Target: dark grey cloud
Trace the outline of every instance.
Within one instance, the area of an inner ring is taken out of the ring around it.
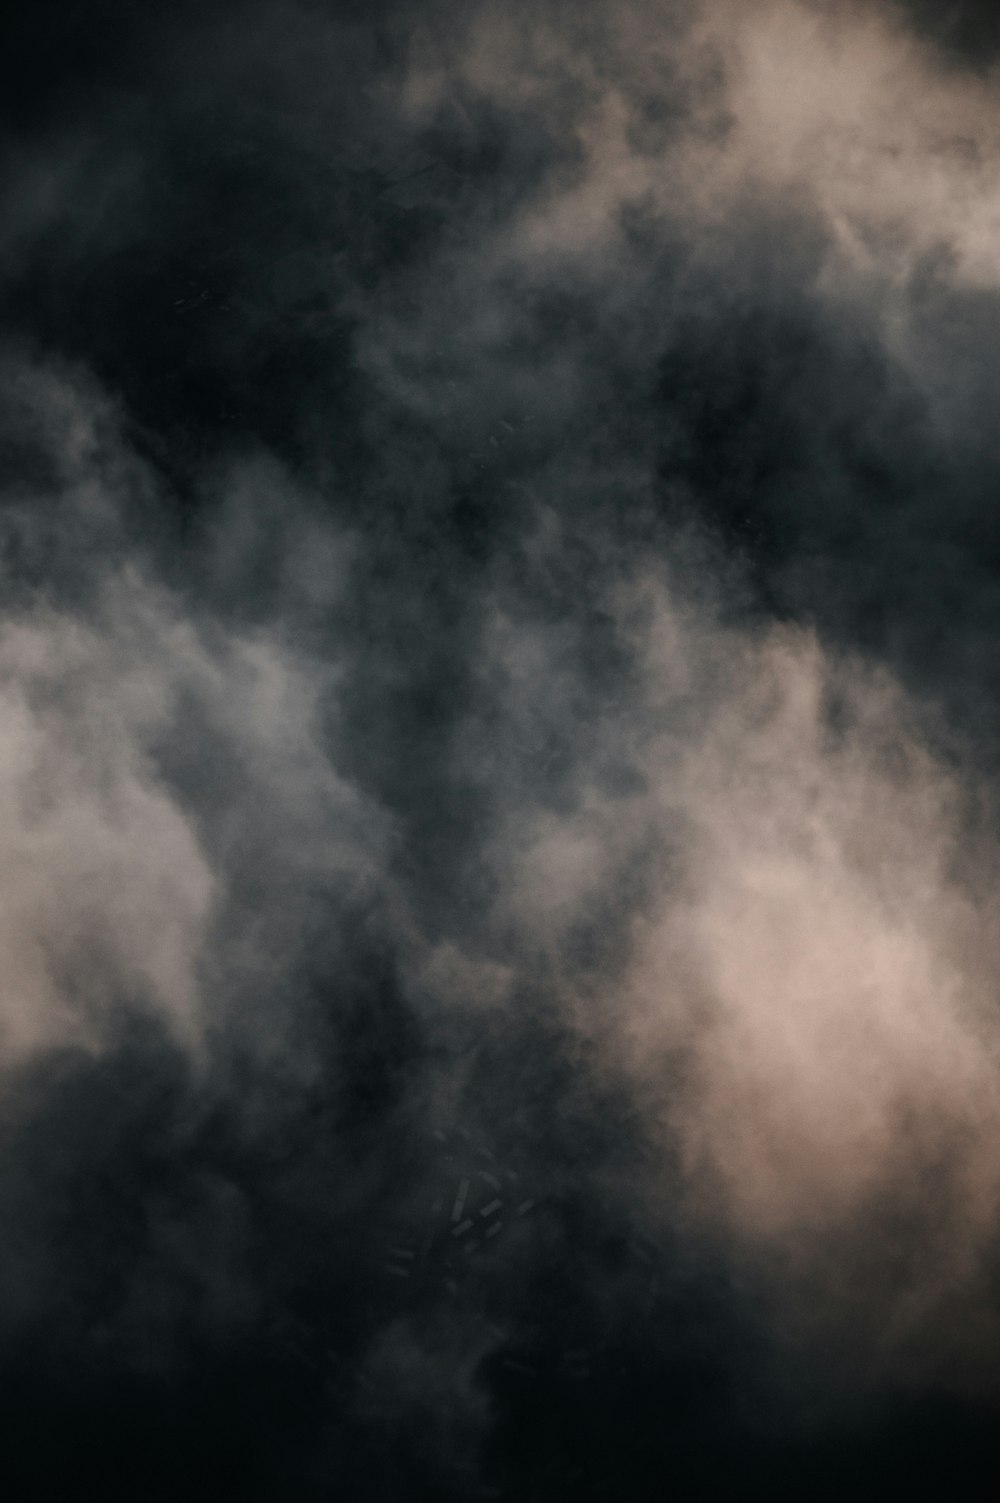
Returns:
[[[109,1495],[410,1499],[727,1496],[765,1485],[779,1496],[878,1496],[917,1483],[975,1498],[996,1406],[997,1035],[993,923],[998,601],[994,514],[999,130],[984,9],[805,4],[279,6],[233,2],[208,8],[22,7],[4,51],[0,220],[0,829],[2,1370],[18,1496],[100,1487]]]
[[[995,9],[983,0],[953,0],[941,5],[934,5],[925,0],[904,0],[900,8],[903,15],[914,27],[919,35],[929,38],[948,57],[973,67],[986,67],[994,60],[1000,41],[1000,28]]]

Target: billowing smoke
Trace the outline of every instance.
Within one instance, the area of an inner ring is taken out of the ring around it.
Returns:
[[[211,8],[24,7],[5,50],[0,225],[0,896],[0,1324],[14,1489],[174,1497],[202,1472],[215,1496],[412,1499],[727,1496],[764,1484],[781,1496],[882,1496],[916,1479],[973,1498],[998,1396],[996,1287],[1000,1078],[997,801],[1000,608],[996,496],[1000,193],[995,27],[984,7],[804,0],[280,6],[234,1]]]

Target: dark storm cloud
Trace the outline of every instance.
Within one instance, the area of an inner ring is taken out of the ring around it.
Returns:
[[[987,66],[993,61],[1000,46],[1000,21],[995,8],[985,0],[950,0],[936,5],[927,0],[902,0],[898,10],[910,23],[919,35],[929,38],[949,57],[969,66],[979,68]]]
[[[7,51],[0,310],[4,326],[0,794],[6,850],[0,953],[6,1057],[1,1163],[7,1388],[20,1407],[17,1467],[65,1493],[82,1475],[172,1496],[193,1469],[246,1497],[655,1496],[668,1471],[681,1489],[865,1487],[880,1465],[899,1477],[931,1475],[939,1460],[905,1436],[907,1417],[976,1459],[983,1405],[995,1397],[996,1064],[993,804],[998,606],[992,520],[999,119],[974,45],[973,8],[931,22],[919,7],[694,5],[23,9]]]

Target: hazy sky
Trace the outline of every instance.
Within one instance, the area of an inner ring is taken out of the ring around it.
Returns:
[[[427,1503],[771,1497],[988,1499],[1000,1400],[1000,834],[1000,10],[962,0],[242,0],[23,4],[5,22],[0,57],[0,1351],[11,1496]]]

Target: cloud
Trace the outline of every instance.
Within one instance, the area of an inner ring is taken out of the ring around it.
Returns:
[[[998,860],[987,813],[993,796],[971,768],[948,763],[931,749],[933,720],[880,665],[823,647],[812,632],[791,626],[740,625],[686,590],[683,552],[666,575],[604,561],[586,611],[556,624],[525,607],[525,591],[553,561],[536,539],[519,574],[519,605],[500,591],[480,663],[479,696],[457,751],[464,776],[484,779],[496,801],[494,831],[482,850],[493,899],[461,962],[468,1006],[518,1022],[526,976],[538,976],[607,1079],[628,1081],[654,1149],[654,1167],[632,1182],[645,1218],[677,1217],[722,1239],[782,1304],[782,1289],[815,1340],[828,1341],[840,1320],[853,1320],[858,1349],[894,1383],[908,1361],[940,1365],[945,1350],[965,1351],[966,1375],[990,1349],[989,1285],[998,1194],[992,1148],[1000,1102],[1000,1044],[993,1000],[998,959],[991,915]]]
[[[154,555],[128,537],[130,505],[155,505],[155,485],[119,433],[113,409],[73,374],[26,363],[6,370],[8,392],[21,407],[20,461],[5,498],[3,529],[12,599],[0,630],[5,862],[5,1051],[9,1061],[53,1042],[97,1045],[107,1022],[128,999],[153,1007],[192,1048],[225,1016],[225,994],[277,963],[302,930],[307,890],[335,885],[345,901],[372,885],[386,822],[334,771],[323,743],[323,716],[338,669],[289,640],[292,623],[229,628],[156,577]],[[338,547],[328,533],[310,550],[303,530],[282,550],[272,524],[268,559],[284,561],[281,590],[294,591],[307,615],[318,588],[336,588]],[[255,501],[232,479],[244,542],[231,538],[229,559],[252,548]],[[274,472],[261,481],[265,491],[281,482]]]
[[[920,6],[626,3],[619,5],[379,8],[373,16],[270,5],[127,23],[121,59],[94,57],[12,101],[2,233],[0,620],[0,1019],[5,1030],[0,1196],[17,1231],[6,1320],[46,1372],[139,1374],[189,1396],[195,1370],[219,1380],[212,1423],[267,1410],[244,1451],[263,1495],[310,1496],[324,1478],[382,1446],[386,1489],[550,1486],[561,1497],[573,1445],[598,1490],[627,1437],[657,1487],[667,1436],[698,1473],[723,1430],[751,1454],[745,1405],[777,1431],[804,1412],[787,1391],[852,1397],[869,1417],[899,1391],[992,1395],[997,1038],[994,1003],[997,554],[990,499],[995,489],[997,119],[990,58],[971,68],[910,20]],[[458,1126],[500,1186],[531,1181],[533,1214],[448,1284],[432,1256],[386,1289],[388,1226],[428,1210]]]
[[[698,237],[697,253],[721,256],[742,238],[738,222],[777,206],[818,220],[828,241],[821,275],[829,293],[902,290],[928,256],[947,260],[950,276],[973,286],[993,286],[998,125],[990,80],[948,73],[934,52],[898,23],[900,17],[853,5],[835,8],[775,0],[749,7],[717,2],[698,7],[625,4],[609,15],[585,8],[572,28],[543,10],[530,27],[515,13],[472,12],[457,44],[418,51],[409,79],[408,105],[418,121],[441,111],[454,90],[528,119],[544,107],[548,128],[549,171],[527,186],[523,201],[502,226],[502,254],[576,263],[621,252],[629,215],[651,214]]]

